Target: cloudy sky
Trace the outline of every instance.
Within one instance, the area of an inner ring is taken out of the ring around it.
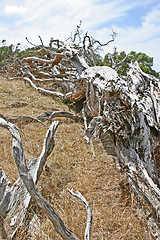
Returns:
[[[110,38],[112,30],[116,31],[118,34],[115,42],[105,47],[103,53],[112,52],[114,46],[116,46],[118,51],[124,51],[128,54],[131,50],[138,52],[143,52],[152,57],[154,57],[154,68],[156,71],[160,71],[160,0],[47,0],[0,0],[0,46],[3,39],[6,39],[8,44],[13,43],[15,44],[20,42],[23,48],[27,46],[26,37],[32,42],[39,45],[39,40],[38,35],[40,35],[47,46],[51,37],[58,38],[65,40],[74,32],[79,21],[82,20],[82,29],[85,34],[86,31],[96,39],[103,43],[107,42]]]

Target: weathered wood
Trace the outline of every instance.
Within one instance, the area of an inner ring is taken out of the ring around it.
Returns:
[[[9,239],[12,239],[23,221],[26,215],[26,212],[29,205],[31,199],[31,195],[29,194],[27,189],[20,178],[15,182],[11,188],[5,186],[7,181],[4,174],[3,174],[1,180],[3,188],[5,191],[3,195],[3,198],[1,198],[0,205],[0,214],[3,218],[3,226],[7,235]],[[48,131],[47,131],[43,146],[43,149],[41,154],[39,158],[35,159],[36,158],[31,158],[28,164],[27,170],[31,175],[33,179],[34,183],[36,183],[42,171],[44,165],[46,161],[54,146],[54,135],[58,125],[58,122],[54,122],[56,123],[52,124]],[[13,130],[13,141],[18,141],[20,148],[22,147],[21,144],[20,135],[17,135],[17,139],[15,140],[14,138],[14,134],[19,134],[18,130],[15,125],[6,121],[5,120],[0,118],[0,125],[8,129]],[[19,149],[18,150],[14,144],[13,145],[16,151],[20,150]]]
[[[82,46],[74,44],[74,41],[69,42],[61,42],[61,46],[57,48],[67,61],[62,63],[59,69],[59,74],[63,74],[70,68],[75,67],[78,72],[67,71],[74,75],[73,79],[79,79],[78,83],[74,84],[73,82],[68,83],[70,87],[71,91],[66,94],[59,92],[54,92],[38,87],[32,82],[33,78],[30,74],[26,79],[26,75],[22,74],[32,87],[42,93],[58,97],[72,101],[78,101],[84,99],[84,107],[86,132],[85,137],[89,143],[92,135],[98,136],[102,133],[108,132],[112,135],[119,160],[121,166],[126,169],[126,175],[131,183],[135,191],[139,196],[144,198],[147,203],[151,205],[156,221],[160,221],[160,166],[160,160],[159,156],[160,146],[160,80],[151,75],[147,74],[142,71],[137,63],[131,64],[130,69],[127,76],[121,76],[112,68],[104,66],[99,66],[89,67],[87,53],[92,52],[92,46],[96,43],[102,45],[97,41],[93,41],[86,33]],[[89,42],[88,49],[85,43],[86,38]]]
[[[38,122],[42,124],[44,124],[37,118],[36,118],[28,116],[24,116],[10,117],[5,116],[1,114],[0,113],[0,117],[10,122],[15,123],[22,122],[26,123],[29,122],[27,123],[34,122]]]
[[[45,124],[41,121],[50,120],[54,118],[69,118],[75,120],[81,120],[82,118],[82,116],[69,112],[63,111],[48,111],[36,117],[25,116],[21,116],[11,117],[5,116],[1,114],[0,113],[0,117],[12,123],[17,123],[21,122],[26,123],[37,122],[43,125]]]
[[[59,54],[56,55],[54,59],[48,59],[50,60],[46,59],[43,59],[35,57],[30,57],[24,58],[25,61],[30,64],[33,62],[37,62],[51,64],[51,69],[54,65],[58,65],[64,56],[64,55],[59,53]]]
[[[58,122],[53,122],[50,127],[46,135],[42,152],[39,158],[35,161],[33,169],[33,162],[32,160],[27,168],[24,154],[20,134],[18,128],[13,124],[1,118],[0,119],[0,125],[5,128],[11,133],[13,140],[13,153],[14,157],[20,177],[22,180],[22,188],[25,184],[26,189],[23,194],[28,196],[23,199],[23,203],[28,205],[30,201],[31,195],[35,199],[37,203],[42,209],[46,214],[51,221],[56,231],[60,234],[63,239],[68,240],[78,240],[78,238],[66,227],[55,209],[45,200],[36,187],[35,184],[39,177],[47,158],[51,153],[54,146],[54,142],[53,140],[54,134],[58,125]],[[12,217],[11,222],[8,227],[12,228],[15,224],[15,220],[21,221],[19,224],[23,221],[18,214],[18,220],[16,212],[13,219]],[[13,234],[9,233],[9,237],[12,238],[16,232],[14,230]],[[20,200],[18,195],[17,204]],[[11,230],[7,229],[7,234]],[[37,170],[35,173],[35,167]],[[24,216],[24,211],[22,215]],[[16,195],[13,197],[16,198]],[[26,205],[25,210],[26,212]],[[7,214],[7,212],[4,213]]]
[[[86,117],[84,107],[82,110],[82,114],[84,123],[85,131],[88,129],[87,122],[87,118]],[[91,150],[94,157],[95,155],[95,153],[93,143],[91,139],[88,139],[85,137],[86,142],[89,144],[90,144]]]
[[[86,114],[92,117],[85,134],[86,139],[88,142],[93,134],[97,135],[97,131],[101,131],[104,132],[109,131],[113,136],[117,154],[121,165],[126,168],[126,175],[131,183],[132,186],[139,196],[144,198],[151,206],[153,210],[153,214],[157,222],[160,220],[160,213],[159,209],[160,203],[160,172],[158,168],[160,159],[157,159],[157,155],[159,151],[160,135],[160,109],[159,105],[160,99],[160,80],[148,74],[145,74],[139,67],[137,62],[130,67],[127,77],[121,77],[112,69],[108,67],[95,67],[89,68],[83,72],[83,78],[87,81],[88,85],[87,92],[86,91],[87,99],[85,109]],[[96,105],[99,100],[99,96],[103,96],[102,108],[99,116]],[[93,90],[89,91],[91,87]]]
[[[79,81],[79,79],[71,79],[65,78],[63,77],[68,75],[66,74],[62,74],[62,77],[64,78],[55,78],[57,77],[51,78],[45,78],[47,79],[41,78],[36,78],[31,72],[27,70],[25,73],[26,74],[30,77],[31,77],[31,79],[35,81],[44,83],[45,82],[53,82],[57,83],[66,82],[70,82],[75,83]],[[61,77],[61,76],[59,73],[57,76]],[[46,74],[44,73],[43,73],[44,75]],[[41,73],[42,75],[42,72]]]
[[[70,112],[62,111],[48,111],[50,112],[45,112],[45,113],[37,117],[37,119],[41,120],[52,119],[57,117],[60,118],[58,117],[62,118],[60,117],[69,118],[75,120],[80,120],[83,118],[79,115],[77,115]]]
[[[156,155],[159,148],[160,136],[160,117],[159,102],[160,96],[159,91],[160,85],[160,81],[154,77],[145,73],[139,68],[138,63],[132,64],[127,76],[119,76],[116,71],[110,68],[111,67],[101,66],[89,67],[85,60],[85,55],[82,54],[82,49],[72,43],[63,43],[64,56],[75,66],[81,78],[83,88],[85,88],[86,101],[84,105],[84,109],[88,119],[91,118],[90,124],[87,127],[85,139],[89,140],[93,134],[97,136],[102,131],[109,131],[112,135],[114,139],[115,145],[121,164],[129,167],[128,176],[132,175],[133,179],[129,181],[135,182],[134,175],[138,175],[139,179],[136,188],[138,192],[142,187],[140,183],[143,178],[147,179],[148,185],[147,189],[151,189],[149,178],[153,181],[155,189],[159,189],[160,183],[159,177],[160,175],[159,165],[160,165]],[[159,202],[159,196],[156,191],[155,196],[156,202],[152,200],[151,192],[148,194],[146,189],[142,194],[152,206],[155,211]],[[144,172],[143,168],[148,172],[149,179]],[[138,169],[136,173],[133,173],[132,168]],[[88,35],[85,36],[90,40]],[[74,94],[69,99],[73,98]]]
[[[72,92],[70,92],[66,94],[61,93],[56,91],[50,91],[40,87],[37,87],[29,78],[25,77],[24,80],[30,84],[34,89],[39,91],[41,93],[45,95],[54,96],[58,97],[64,100],[65,99],[69,98],[72,94]]]
[[[29,104],[26,102],[15,102],[11,104],[7,107],[10,108],[18,108],[25,107]]]
[[[70,194],[77,198],[81,200],[86,209],[87,213],[87,221],[85,230],[84,239],[85,240],[89,240],[90,238],[90,234],[92,222],[92,214],[91,209],[89,204],[82,194],[78,191],[76,193],[72,192],[74,191],[70,189],[67,190],[71,193]]]

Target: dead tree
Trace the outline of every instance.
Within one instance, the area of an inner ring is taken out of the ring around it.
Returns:
[[[151,214],[159,225],[160,217],[160,153],[160,109],[159,105],[160,101],[160,80],[142,71],[137,63],[132,64],[128,72],[127,76],[121,76],[112,68],[103,66],[99,67],[98,66],[90,67],[85,54],[86,50],[86,40],[90,41],[87,48],[92,48],[95,43],[101,45],[100,41],[95,41],[86,34],[81,45],[76,45],[74,41],[58,42],[52,39],[52,43],[56,43],[56,50],[42,46],[43,50],[50,53],[51,58],[47,60],[47,56],[44,56],[45,61],[40,58],[26,58],[19,66],[19,76],[29,83],[33,88],[44,94],[53,95],[72,102],[83,100],[83,111],[85,118],[86,126],[85,139],[89,142],[92,136],[99,136],[103,133],[110,132],[113,138],[120,165],[125,171],[127,177],[137,195],[145,200],[151,207],[152,211],[147,213],[150,220]],[[38,86],[38,79],[44,79],[45,83],[51,81],[58,87],[55,91]],[[58,80],[64,83],[59,85]],[[66,92],[64,94],[64,84]]]

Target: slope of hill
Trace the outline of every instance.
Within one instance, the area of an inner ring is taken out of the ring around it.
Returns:
[[[55,138],[55,147],[48,160],[38,183],[38,187],[43,195],[57,210],[61,217],[69,228],[81,239],[83,239],[86,219],[86,213],[83,205],[68,194],[67,188],[72,188],[81,192],[90,204],[93,215],[93,221],[91,235],[91,239],[99,240],[108,239],[116,240],[119,239],[127,240],[132,239],[138,240],[142,239],[147,240],[151,238],[139,211],[134,204],[134,198],[127,194],[129,190],[124,174],[119,172],[112,157],[107,154],[100,140],[93,141],[95,153],[95,158],[90,148],[86,143],[84,139],[84,129],[83,122],[71,120],[66,118],[61,119]],[[27,84],[20,80],[10,80],[0,77],[0,113],[6,117],[23,116],[27,116],[36,117],[46,111],[64,110],[69,111],[68,106],[58,99],[40,95]],[[52,225],[45,215],[36,205],[33,201],[29,209],[28,216],[25,223],[18,232],[15,239],[52,239],[56,240],[61,239],[55,232]],[[38,122],[23,122],[19,121],[17,124],[20,130],[25,154],[27,161],[32,157],[38,157],[41,152],[45,134],[51,122],[47,121],[42,124]],[[12,184],[18,177],[17,169],[12,156],[12,140],[7,130],[1,129],[0,146],[0,167],[7,173],[8,177]],[[37,228],[32,236],[27,235],[28,226],[27,222],[35,212],[39,218],[37,224]]]

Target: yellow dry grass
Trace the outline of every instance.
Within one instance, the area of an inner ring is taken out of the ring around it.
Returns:
[[[82,203],[75,199],[67,192],[67,188],[72,188],[81,192],[90,204],[93,215],[93,221],[91,235],[91,239],[98,240],[116,240],[120,239],[125,240],[131,240],[150,239],[148,231],[146,227],[139,217],[136,207],[131,204],[126,204],[127,199],[122,200],[122,191],[119,184],[124,178],[123,174],[119,172],[114,161],[107,153],[104,149],[102,143],[98,140],[93,142],[96,155],[94,158],[90,148],[86,143],[84,139],[84,128],[82,123],[66,119],[60,119],[60,123],[55,138],[55,147],[52,153],[48,159],[39,181],[38,186],[43,196],[54,206],[65,223],[80,239],[83,239],[86,219],[86,212]],[[6,116],[16,116],[25,115],[35,117],[41,114],[45,111],[51,111],[52,109],[63,110],[68,110],[68,107],[59,100],[44,96],[37,92],[20,80],[14,80],[10,81],[4,78],[0,78],[0,113]],[[19,124],[18,126],[20,130],[25,154],[27,160],[33,156],[38,157],[41,151],[45,134],[51,122],[45,122],[45,126],[39,123]],[[0,145],[0,166],[8,175],[9,180],[13,183],[18,176],[17,171],[12,154],[12,140],[8,132],[1,128]],[[30,216],[35,210],[39,217],[41,226],[32,239],[47,239],[60,240],[61,238],[56,234],[52,225],[40,209],[36,209],[34,201],[30,208]],[[8,108],[9,105],[16,101],[28,102],[27,106],[19,108]],[[16,239],[27,239],[24,225],[16,237]]]

